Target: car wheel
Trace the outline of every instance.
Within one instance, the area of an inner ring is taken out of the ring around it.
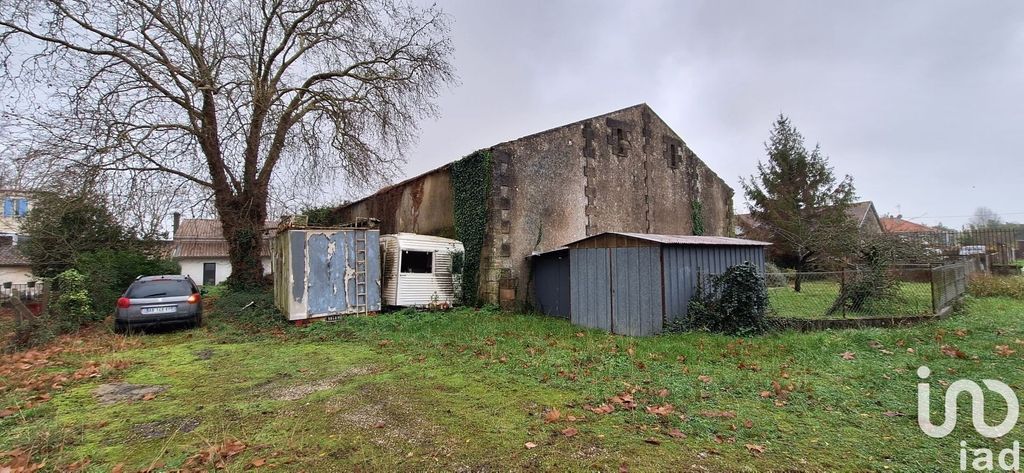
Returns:
[[[114,332],[120,334],[122,334],[127,333],[129,328],[127,323],[119,321],[115,321],[114,328]]]
[[[196,329],[201,328],[202,323],[202,319],[201,316],[197,315],[196,314],[190,324],[190,328],[192,328]]]

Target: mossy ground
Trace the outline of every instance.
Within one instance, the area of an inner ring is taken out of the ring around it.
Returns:
[[[0,378],[0,406],[23,406],[39,392],[19,388],[41,374],[74,373],[95,360],[98,373],[66,381],[46,399],[0,420],[0,450],[24,449],[54,472],[88,457],[87,471],[106,471],[123,462],[125,471],[176,469],[206,447],[238,439],[247,449],[225,463],[226,470],[239,472],[258,459],[288,471],[363,471],[618,470],[624,464],[632,471],[699,470],[866,470],[929,471],[957,469],[960,439],[977,446],[1003,448],[1019,438],[1017,429],[1003,440],[982,440],[964,420],[947,439],[930,439],[917,428],[916,369],[923,364],[932,369],[933,406],[941,406],[939,384],[961,378],[1002,380],[1020,392],[1024,382],[1024,302],[1005,298],[971,299],[963,313],[939,322],[908,328],[772,334],[744,339],[699,333],[633,339],[585,330],[551,317],[467,309],[430,313],[401,312],[294,328],[283,324],[246,325],[211,308],[205,328],[125,337],[97,329],[59,340],[48,362]],[[169,387],[151,400],[101,405],[91,393],[99,384],[119,381]],[[175,426],[184,418],[199,421],[193,430],[149,439],[138,426],[162,422]],[[639,407],[599,415],[583,407],[601,405],[623,392],[632,392]],[[669,416],[650,414],[644,408],[669,404],[675,409]],[[543,416],[558,408],[562,419],[548,424]],[[947,355],[942,348],[960,350],[962,357]],[[988,417],[1002,419],[996,403]],[[561,432],[571,426],[579,432],[569,437]]]

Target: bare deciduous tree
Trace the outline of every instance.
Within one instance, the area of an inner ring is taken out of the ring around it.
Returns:
[[[62,165],[129,174],[142,183],[154,175],[170,176],[210,194],[229,243],[233,282],[251,285],[261,281],[260,242],[275,174],[286,170],[315,184],[339,178],[351,183],[375,182],[394,173],[416,131],[416,120],[436,112],[432,102],[443,85],[452,81],[451,48],[446,17],[435,7],[421,8],[395,0],[0,0],[0,43],[3,65],[2,86],[8,95],[18,97],[21,105],[5,112],[9,126]]]

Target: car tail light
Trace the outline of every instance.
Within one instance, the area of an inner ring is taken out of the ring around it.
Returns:
[[[129,308],[130,306],[130,299],[126,297],[122,297],[117,300],[117,307],[120,308]]]
[[[200,302],[201,300],[201,295],[197,293],[193,293],[188,297],[187,302],[191,304],[195,304]]]

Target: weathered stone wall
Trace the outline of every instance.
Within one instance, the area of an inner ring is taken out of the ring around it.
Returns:
[[[703,215],[704,235],[726,235],[732,231],[732,189],[700,160],[670,128],[645,105],[641,105],[494,146],[495,172],[490,246],[485,249],[486,271],[481,285],[485,294],[510,294],[509,287],[513,287],[515,302],[522,303],[531,301],[528,256],[535,251],[546,251],[587,236],[607,231],[691,234],[693,229],[692,210],[694,197],[699,200]]]
[[[480,296],[486,302],[522,305],[532,300],[528,255],[536,251],[546,251],[603,231],[693,234],[693,202],[699,200],[705,235],[727,235],[732,233],[732,189],[693,153],[680,138],[646,105],[639,105],[493,146],[492,152],[492,193],[488,203],[490,217],[481,259]],[[342,221],[352,221],[359,216],[381,219],[381,233],[414,232],[455,238],[450,175],[445,167],[385,189],[375,195],[335,210]]]
[[[358,218],[376,218],[380,220],[381,235],[402,232],[408,232],[455,238],[452,198],[452,189],[449,168],[446,166],[386,188],[367,198],[334,209],[336,221],[345,222],[354,222]]]

